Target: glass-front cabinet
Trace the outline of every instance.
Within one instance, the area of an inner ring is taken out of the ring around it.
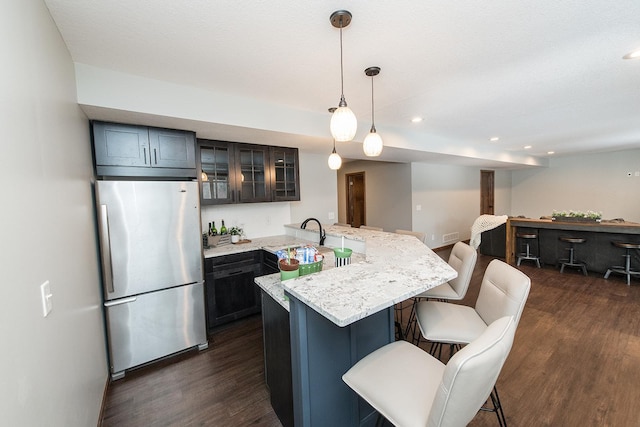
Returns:
[[[270,147],[270,156],[273,169],[272,189],[274,201],[295,201],[300,200],[299,179],[298,150],[295,148]]]
[[[288,148],[210,140],[198,139],[198,156],[201,187],[201,201],[202,205],[300,200],[298,152],[297,148]]]
[[[236,146],[236,164],[239,171],[236,177],[240,191],[238,195],[238,202],[264,202],[271,201],[271,180],[269,164],[269,146],[238,144]]]
[[[220,141],[198,140],[201,166],[201,204],[226,204],[235,202],[235,158],[232,144]]]

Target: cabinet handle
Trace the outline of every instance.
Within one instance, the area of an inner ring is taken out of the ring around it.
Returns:
[[[147,163],[147,158],[146,147],[143,147],[143,152],[145,166]]]
[[[157,149],[154,148],[154,162],[156,166],[158,164],[157,159]]]

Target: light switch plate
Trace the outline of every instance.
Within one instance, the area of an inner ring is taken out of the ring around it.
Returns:
[[[52,308],[52,296],[50,288],[50,284],[48,280],[40,285],[42,308],[43,317],[45,317],[51,312]]]

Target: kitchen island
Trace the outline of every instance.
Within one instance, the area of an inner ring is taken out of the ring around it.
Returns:
[[[604,273],[611,266],[621,264],[624,250],[611,245],[613,241],[640,243],[640,224],[631,222],[618,221],[586,222],[571,222],[560,220],[520,218],[513,218],[507,219],[506,232],[506,262],[512,264],[516,262],[518,252],[522,252],[523,248],[518,248],[517,232],[534,232],[538,237],[532,244],[534,253],[537,253],[543,263],[547,265],[556,265],[560,259],[568,257],[567,244],[559,240],[560,237],[578,237],[586,239],[585,243],[576,248],[576,258],[586,263],[586,268],[591,272]]]
[[[272,383],[274,373],[269,371],[269,361],[276,359],[269,354],[268,341],[282,332],[268,329],[289,326],[294,426],[324,425],[343,426],[374,425],[376,412],[342,382],[341,375],[363,357],[394,340],[394,305],[456,277],[456,272],[434,252],[412,236],[335,226],[326,228],[327,245],[340,246],[344,237],[345,246],[361,251],[353,255],[351,264],[340,268],[329,268],[317,273],[281,282],[278,273],[255,278],[263,293],[263,318],[265,330],[265,359],[267,363],[267,383]],[[285,227],[289,236],[310,240],[319,232],[312,230],[300,230],[298,223]],[[286,375],[286,367],[278,366],[278,375]],[[280,392],[270,387],[271,394]],[[278,401],[281,396],[271,396]]]

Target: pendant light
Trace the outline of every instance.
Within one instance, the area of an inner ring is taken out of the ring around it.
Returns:
[[[377,67],[370,67],[365,70],[365,74],[371,78],[371,88],[372,95],[371,100],[372,105],[371,109],[372,115],[372,125],[369,134],[365,138],[363,142],[363,150],[366,156],[372,157],[376,157],[381,154],[383,147],[383,142],[379,134],[377,134],[374,121],[374,100],[373,81],[373,77],[379,74],[381,68]]]
[[[335,142],[335,138],[333,141],[333,150],[328,159],[328,164],[329,168],[333,170],[337,170],[341,168],[342,160],[340,156],[336,151]],[[328,109],[328,111],[333,114],[337,108],[336,107],[332,107]]]
[[[341,95],[338,107],[332,116],[330,124],[331,134],[336,141],[343,142],[351,141],[355,136],[357,128],[357,120],[355,115],[347,105],[344,95],[343,82],[343,62],[342,39],[342,29],[350,24],[352,16],[351,13],[345,10],[339,10],[331,13],[330,20],[333,26],[340,29],[340,57],[341,79]]]
[[[331,154],[328,159],[328,164],[329,168],[333,170],[337,170],[341,168],[342,160],[340,156],[336,151],[335,144],[335,138],[333,141],[333,150]]]

